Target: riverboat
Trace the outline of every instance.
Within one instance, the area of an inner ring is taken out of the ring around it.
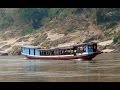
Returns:
[[[42,59],[47,60],[51,60],[49,59],[54,60],[75,60],[75,59],[79,60],[83,59],[81,60],[91,60],[97,55],[102,53],[101,51],[97,49],[97,43],[90,42],[92,43],[84,43],[76,45],[74,45],[66,47],[52,48],[48,49],[44,49],[37,46],[22,46],[21,49],[21,54],[25,56],[29,59],[35,59],[44,60]]]

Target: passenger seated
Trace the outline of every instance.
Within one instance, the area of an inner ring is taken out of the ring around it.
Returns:
[[[83,52],[86,52],[86,47],[83,47]]]

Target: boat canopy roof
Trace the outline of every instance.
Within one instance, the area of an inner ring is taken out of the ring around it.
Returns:
[[[40,49],[40,47],[36,46],[29,45],[25,45],[21,47],[28,48]]]
[[[37,46],[33,46],[29,45],[21,46],[27,48],[31,48],[43,50],[56,50],[60,49],[58,50],[69,49],[73,49],[75,47],[81,47],[87,45],[91,45],[96,44],[98,43],[92,42],[88,43],[84,43],[71,46],[61,47],[54,48],[48,49],[43,49]]]
[[[74,45],[72,46],[75,47],[76,47],[88,45],[93,45],[98,43],[92,42],[89,43],[85,43]]]

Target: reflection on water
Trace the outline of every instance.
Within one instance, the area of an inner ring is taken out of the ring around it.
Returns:
[[[26,82],[58,82],[62,81],[67,82],[91,82],[96,81],[94,82],[105,81],[120,81],[120,53],[103,53],[94,58],[93,61],[78,61],[70,60],[72,61],[64,60],[28,60],[21,56],[0,56],[0,81],[4,82],[8,81],[13,82],[11,81]]]

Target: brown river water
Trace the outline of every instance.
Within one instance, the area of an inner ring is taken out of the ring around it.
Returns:
[[[120,82],[120,53],[102,53],[94,58],[92,61],[87,61],[63,60],[28,60],[26,59],[22,56],[0,56],[0,82],[104,82],[108,81],[109,82]]]

